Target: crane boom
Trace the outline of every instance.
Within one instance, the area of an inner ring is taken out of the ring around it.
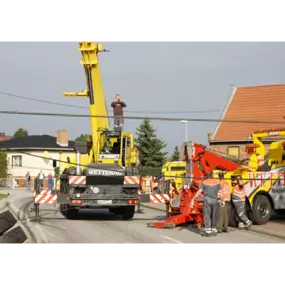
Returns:
[[[87,89],[82,92],[65,92],[63,96],[74,97],[88,97],[90,102],[90,112],[91,118],[90,118],[92,138],[92,148],[93,156],[94,157],[90,156],[90,160],[96,163],[98,160],[98,153],[102,148],[105,141],[105,137],[101,136],[102,132],[109,129],[109,119],[107,118],[108,114],[106,101],[104,95],[99,62],[98,53],[103,51],[103,46],[100,44],[92,42],[80,42],[78,48],[82,55],[82,58],[80,62],[84,67],[85,74],[86,78]],[[91,116],[103,116],[100,118]]]

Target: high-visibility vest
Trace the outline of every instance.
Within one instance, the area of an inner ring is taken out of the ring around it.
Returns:
[[[223,197],[225,201],[229,201],[231,200],[230,191],[230,187],[227,181],[223,180],[221,180],[220,183],[222,189],[219,192],[219,196],[222,196]]]
[[[244,184],[243,186],[240,190],[240,185],[238,184],[233,187],[233,200],[237,200],[244,201],[246,200],[246,196],[245,188]]]

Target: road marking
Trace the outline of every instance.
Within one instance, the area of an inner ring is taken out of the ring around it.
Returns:
[[[176,243],[182,243],[182,242],[173,238],[167,236],[161,235],[160,236],[162,237]]]

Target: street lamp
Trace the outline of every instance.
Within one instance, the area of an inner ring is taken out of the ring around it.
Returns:
[[[188,124],[187,126],[188,121],[184,120],[181,120],[180,122],[185,124],[185,133],[186,141],[185,142],[189,141],[188,140]]]

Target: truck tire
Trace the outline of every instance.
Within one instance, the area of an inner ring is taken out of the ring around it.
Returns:
[[[68,205],[67,204],[65,211],[66,209],[65,214],[65,215],[67,219],[72,220],[76,218],[78,214],[78,209],[73,207],[71,207]]]
[[[260,225],[266,224],[270,219],[271,218],[272,210],[271,204],[269,200],[266,196],[262,195],[258,195],[253,204],[252,211],[252,219],[253,223]]]
[[[121,210],[121,213],[120,213],[122,216],[123,220],[129,220],[133,218],[135,211],[135,206],[125,206],[127,207],[123,207],[119,210]]]

